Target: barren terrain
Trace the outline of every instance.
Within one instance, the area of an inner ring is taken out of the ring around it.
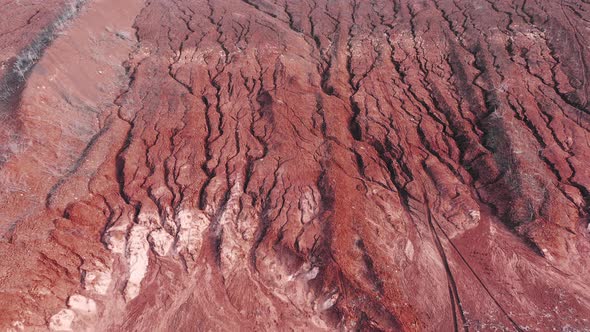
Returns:
[[[590,331],[590,166],[590,2],[584,0],[153,0],[0,0],[0,331]]]

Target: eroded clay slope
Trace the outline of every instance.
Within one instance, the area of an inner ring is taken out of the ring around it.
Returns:
[[[585,1],[396,0],[392,1],[280,0],[176,0],[132,1],[90,0],[33,67],[17,104],[5,103],[16,124],[2,124],[8,144],[0,173],[4,184],[0,250],[0,325],[5,328],[42,330],[177,331],[297,330],[470,331],[587,331],[590,325],[589,242],[590,138],[589,79],[590,4]]]

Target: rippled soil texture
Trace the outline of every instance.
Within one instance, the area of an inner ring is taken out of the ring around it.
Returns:
[[[11,331],[322,331],[590,331],[590,239],[588,220],[590,197],[590,3],[586,0],[370,0],[209,0],[0,1],[0,49],[0,109],[0,329]]]

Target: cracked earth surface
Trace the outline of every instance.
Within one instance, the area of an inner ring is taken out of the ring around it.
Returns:
[[[3,330],[146,331],[320,331],[325,330],[402,331],[590,331],[590,238],[588,220],[590,197],[590,132],[589,83],[590,2],[583,0],[428,0],[347,0],[166,0],[0,1],[0,91],[0,203],[0,326]]]

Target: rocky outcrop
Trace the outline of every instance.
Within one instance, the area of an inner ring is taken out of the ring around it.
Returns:
[[[590,160],[588,77],[589,4],[582,1],[409,1],[175,0],[139,1],[85,1],[30,69],[17,102],[2,104],[12,120],[2,124],[2,236],[0,243],[0,326],[6,329],[144,331],[233,330],[583,331],[590,326],[590,285],[586,279],[590,257],[588,218],[590,176],[584,164]]]

